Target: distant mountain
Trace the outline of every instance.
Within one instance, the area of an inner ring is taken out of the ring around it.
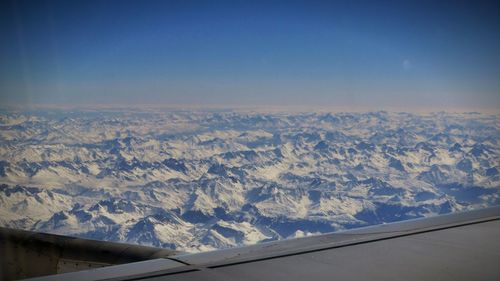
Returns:
[[[96,114],[80,111],[3,112],[0,115],[0,180],[0,225],[76,236],[157,246],[186,251],[204,251],[291,237],[297,237],[363,226],[495,205],[500,204],[500,157],[498,115],[443,113],[420,115],[409,113],[372,112],[364,113],[259,113],[232,111],[137,111],[117,110]]]

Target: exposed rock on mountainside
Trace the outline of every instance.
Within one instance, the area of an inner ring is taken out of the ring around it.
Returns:
[[[172,248],[185,251],[201,251],[332,231],[500,204],[500,177],[498,172],[500,159],[498,115],[436,113],[426,115],[380,112],[364,113],[262,113],[227,111],[198,112],[194,111],[48,111],[0,113],[0,224],[4,226]]]

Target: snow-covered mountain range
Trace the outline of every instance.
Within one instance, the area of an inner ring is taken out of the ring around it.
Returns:
[[[280,112],[266,113],[237,110],[198,111],[194,110],[43,110],[27,112],[6,111],[0,112],[0,225],[17,228],[171,248],[184,251],[201,251],[256,243],[262,241],[330,232],[337,230],[500,204],[500,176],[499,115],[487,115],[476,113],[442,113],[423,114],[379,112],[357,113],[327,113],[323,112],[291,113]]]

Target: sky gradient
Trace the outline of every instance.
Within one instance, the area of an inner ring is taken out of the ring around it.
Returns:
[[[453,108],[500,109],[500,7],[493,1],[267,1],[255,3],[235,1],[226,2],[216,1],[3,1],[0,7],[0,105],[66,104],[75,105],[108,104],[135,105],[140,104],[171,105],[176,104],[242,106],[274,105],[279,106],[363,106],[375,109],[390,107],[403,108]]]

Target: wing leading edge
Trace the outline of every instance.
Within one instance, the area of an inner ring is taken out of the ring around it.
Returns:
[[[500,213],[500,206],[486,209],[433,217],[363,228],[317,236],[265,243],[239,248],[195,254],[178,254],[159,259],[107,267],[84,271],[36,278],[31,280],[220,280],[278,280],[283,279],[288,281],[303,280],[493,280],[500,280]]]

